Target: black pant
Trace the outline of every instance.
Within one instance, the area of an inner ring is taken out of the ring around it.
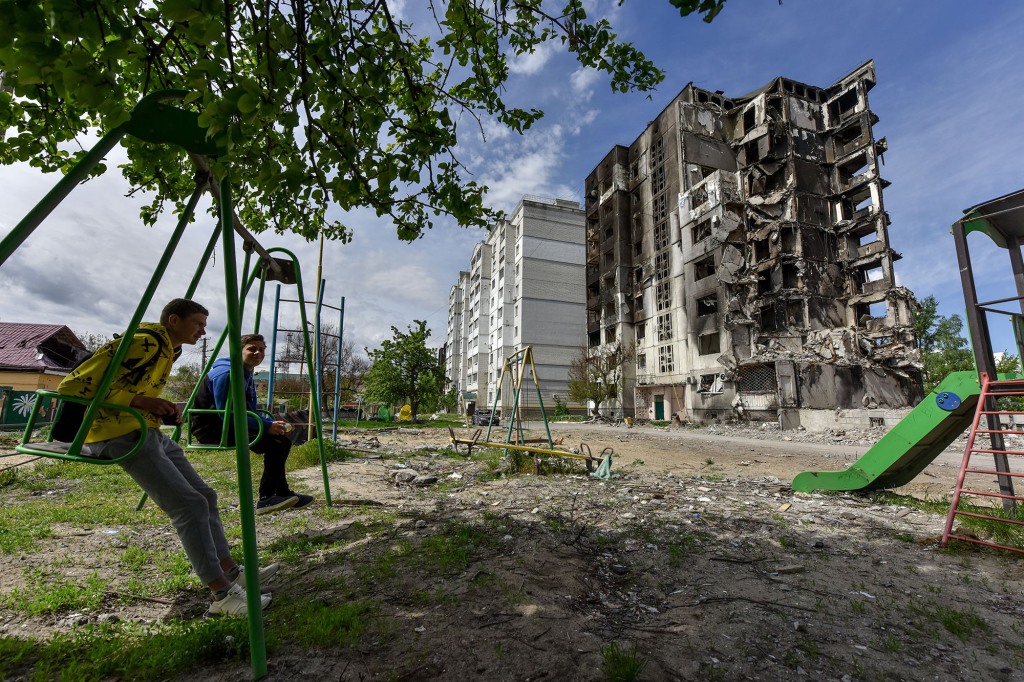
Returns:
[[[263,499],[279,495],[287,495],[291,493],[285,474],[285,464],[292,445],[291,441],[284,435],[270,435],[265,429],[260,439],[250,446],[250,451],[263,455],[264,468],[259,487],[259,498]],[[217,445],[220,441],[220,433],[215,435],[204,430],[197,429],[192,435],[201,443],[208,445]],[[234,446],[234,432],[229,430],[227,445]]]
[[[286,478],[285,465],[292,443],[285,435],[272,435],[264,432],[260,439],[250,446],[250,450],[263,455],[264,463],[264,468],[259,487],[259,495],[260,499],[281,495],[287,495],[291,494]]]

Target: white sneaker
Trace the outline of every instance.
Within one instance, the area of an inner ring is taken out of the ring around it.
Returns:
[[[260,568],[259,573],[259,582],[261,586],[276,574],[280,567],[280,563],[274,563]],[[232,583],[244,589],[245,587],[244,565],[238,565],[239,573]]]
[[[247,608],[246,591],[236,584],[232,584],[228,590],[227,595],[222,599],[213,601],[208,610],[208,614],[215,615],[247,616]],[[271,603],[271,594],[261,594],[261,609],[265,609]]]

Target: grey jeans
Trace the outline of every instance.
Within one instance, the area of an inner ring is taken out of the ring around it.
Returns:
[[[185,456],[180,446],[157,429],[147,429],[145,443],[135,455],[119,464],[124,470],[170,518],[193,569],[202,581],[207,584],[224,575],[219,560],[230,557],[230,550],[219,514],[216,493],[197,473]],[[139,431],[121,437],[90,444],[93,456],[114,458],[130,450],[138,441]]]

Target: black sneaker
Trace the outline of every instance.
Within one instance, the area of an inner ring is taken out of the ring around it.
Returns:
[[[299,497],[295,495],[285,496],[277,495],[265,498],[261,498],[257,503],[255,512],[257,516],[288,508],[296,505],[299,501]]]
[[[312,504],[316,499],[312,496],[290,491],[287,495],[296,497],[298,501],[290,507],[293,509],[298,509],[306,507]]]

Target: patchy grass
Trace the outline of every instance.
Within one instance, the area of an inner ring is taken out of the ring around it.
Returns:
[[[66,634],[60,634],[42,642],[0,636],[0,678],[12,677],[27,666],[33,666],[31,679],[42,680],[56,679],[89,682],[111,679],[163,679],[184,674],[209,662],[240,661],[248,655],[247,625],[245,619],[213,619],[194,621],[173,621],[151,629],[142,629],[129,626],[87,626]]]
[[[601,648],[602,662],[602,668],[607,682],[633,682],[639,678],[640,674],[647,663],[647,659],[639,654],[636,643],[629,649],[622,647],[615,641]]]

